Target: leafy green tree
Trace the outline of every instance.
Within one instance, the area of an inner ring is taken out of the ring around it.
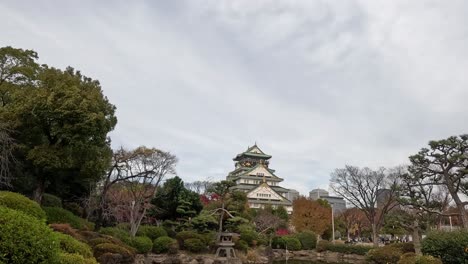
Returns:
[[[99,82],[87,77],[70,67],[64,71],[44,65],[38,66],[36,62],[37,56],[35,52],[7,47],[2,49],[0,53],[0,91],[1,101],[0,121],[8,124],[14,132],[12,136],[18,144],[18,150],[15,157],[21,164],[24,178],[17,181],[32,182],[34,190],[34,199],[40,202],[47,187],[49,193],[58,194],[62,197],[84,196],[89,192],[89,188],[103,175],[108,166],[111,156],[110,141],[107,135],[114,127],[117,121],[114,115],[115,108],[103,94]]]
[[[465,207],[468,203],[462,199],[463,194],[468,195],[468,135],[462,135],[458,137],[453,136],[446,139],[431,141],[429,143],[429,148],[423,148],[416,154],[409,157],[411,164],[408,169],[411,177],[411,181],[416,183],[417,185],[422,184],[422,186],[445,186],[457,207],[459,216],[462,224],[464,228],[468,228],[468,215]]]
[[[167,180],[162,187],[161,187],[156,191],[156,195],[151,202],[155,206],[149,214],[161,220],[171,220],[184,219],[186,220],[197,215],[203,208],[198,194],[185,188],[184,183],[180,177],[175,177]]]

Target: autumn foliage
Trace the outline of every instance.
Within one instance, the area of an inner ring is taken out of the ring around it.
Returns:
[[[293,211],[291,219],[292,223],[295,228],[297,232],[308,231],[312,231],[318,234],[323,234],[326,229],[331,225],[331,208],[322,205],[316,201],[310,200],[304,197],[301,197],[293,201]]]

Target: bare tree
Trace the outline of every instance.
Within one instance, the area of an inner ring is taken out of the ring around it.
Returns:
[[[344,198],[354,206],[362,210],[369,221],[371,225],[374,245],[378,246],[378,233],[384,222],[384,215],[397,205],[395,198],[397,187],[395,173],[388,173],[384,167],[377,170],[372,170],[368,168],[362,168],[351,166],[345,166],[345,168],[335,170],[330,181],[330,186],[333,191]]]
[[[205,181],[199,181],[189,182],[185,183],[185,187],[190,190],[195,192],[201,195],[204,194],[206,194],[213,184],[214,183],[208,180],[203,180]]]
[[[112,165],[102,185],[98,214],[97,229],[101,224],[106,211],[108,211],[107,207],[109,198],[108,195],[110,188],[117,184],[128,197],[128,203],[121,205],[128,213],[128,220],[131,229],[130,232],[133,237],[135,235],[150,205],[150,200],[154,197],[156,190],[160,183],[166,175],[175,173],[175,167],[178,159],[172,154],[153,148],[139,147],[134,150],[130,151],[121,148],[114,153],[113,158]]]
[[[11,170],[11,166],[15,161],[13,154],[13,151],[16,145],[13,139],[10,135],[11,131],[4,125],[0,123],[0,188],[7,188],[11,187],[12,175]]]

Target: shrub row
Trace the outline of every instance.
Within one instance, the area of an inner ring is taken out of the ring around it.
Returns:
[[[447,232],[440,231],[432,232],[428,234],[426,238],[422,242],[422,253],[430,255],[440,258],[444,264],[449,264],[468,263],[468,230],[463,230],[459,231]]]
[[[358,245],[340,244],[334,244],[328,241],[320,241],[317,245],[317,250],[318,252],[329,251],[342,253],[349,254],[365,255],[374,247]]]

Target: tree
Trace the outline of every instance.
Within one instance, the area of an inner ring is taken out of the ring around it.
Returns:
[[[150,213],[153,216],[160,220],[175,220],[182,219],[186,220],[197,215],[202,210],[203,206],[201,203],[200,198],[198,194],[185,188],[184,183],[180,177],[175,177],[167,180],[162,187],[160,187],[151,202],[154,206]]]
[[[291,217],[291,221],[297,232],[308,231],[312,231],[318,235],[322,235],[327,228],[331,225],[331,207],[327,207],[323,206],[317,201],[310,200],[304,197],[299,197],[293,201],[293,212]]]
[[[467,201],[462,201],[460,196],[463,192],[467,196],[468,184],[468,135],[462,135],[458,137],[454,136],[441,140],[429,142],[429,148],[423,148],[416,154],[409,157],[411,164],[408,169],[416,181],[420,182],[425,186],[438,185],[442,185],[446,187],[457,207],[461,222],[464,228],[468,228],[468,216],[465,207],[468,203]]]
[[[345,226],[345,232],[346,230],[348,241],[351,237],[351,235],[360,237],[362,232],[362,229],[369,226],[369,222],[366,217],[362,210],[359,209],[355,207],[352,208],[349,208],[343,211],[339,214],[339,219],[340,217],[343,221]]]
[[[104,205],[108,203],[108,192],[110,188],[118,183],[118,187],[122,188],[121,192],[128,197],[128,201],[123,201],[120,207],[128,214],[128,221],[130,225],[130,234],[134,237],[142,221],[151,205],[149,201],[153,198],[160,183],[167,174],[175,174],[175,166],[177,162],[177,158],[172,154],[153,148],[149,148],[142,146],[130,151],[121,148],[114,156],[114,162],[108,173],[103,185],[101,199],[104,199]]]
[[[398,204],[396,203],[397,185],[397,178],[398,170],[388,173],[385,168],[381,168],[375,171],[368,168],[361,169],[353,166],[345,166],[345,168],[335,170],[330,181],[330,186],[333,191],[344,198],[356,207],[362,210],[371,224],[374,245],[378,246],[378,232],[383,224],[385,214]]]
[[[11,166],[15,160],[13,155],[13,151],[16,145],[9,132],[11,132],[2,124],[0,124],[0,188],[10,188],[12,179],[13,178],[11,170]]]
[[[206,194],[213,184],[213,182],[205,180],[203,181],[197,181],[185,183],[185,187],[190,190],[201,195],[202,195]]]
[[[21,182],[31,179],[34,183],[34,199],[39,203],[46,188],[52,193],[58,194],[63,198],[73,198],[86,195],[89,191],[90,183],[95,183],[105,172],[111,157],[110,141],[107,135],[114,128],[116,121],[114,114],[115,108],[102,93],[99,82],[87,77],[70,67],[64,71],[50,67],[46,65],[38,66],[36,62],[37,54],[33,51],[17,49],[7,47],[0,50],[0,94],[1,98],[0,107],[0,122],[6,123],[14,133],[10,134],[18,145],[15,157],[22,166],[21,176],[25,178]]]

